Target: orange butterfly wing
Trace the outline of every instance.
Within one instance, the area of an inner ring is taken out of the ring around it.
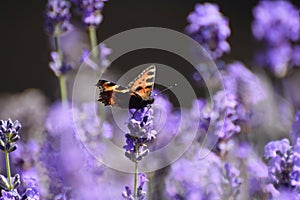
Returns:
[[[151,93],[153,89],[154,85],[156,70],[156,69],[155,65],[151,65],[139,74],[137,78],[136,78],[131,82],[129,83],[128,87],[133,94],[137,95],[143,99],[143,100],[147,100],[151,98]]]

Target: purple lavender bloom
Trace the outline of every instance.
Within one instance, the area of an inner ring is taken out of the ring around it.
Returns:
[[[70,9],[71,5],[69,1],[63,0],[48,0],[48,2],[46,10],[46,31],[50,34],[54,36],[57,36],[65,33],[71,30],[72,29],[72,25],[70,24],[70,20],[71,16]]]
[[[146,181],[147,183],[148,179],[147,179],[145,174],[141,173],[139,173],[138,176],[138,181],[139,185],[137,189],[137,200],[143,200],[145,198],[146,194],[146,193],[147,192],[143,191],[143,187]],[[129,187],[127,186],[125,186],[125,191],[123,191],[122,196],[125,200],[134,200],[133,194],[132,193]]]
[[[39,200],[40,198],[39,186],[34,178],[26,178],[22,180],[23,184],[20,190],[22,194],[22,200]]]
[[[266,96],[265,92],[262,88],[261,83],[257,76],[250,71],[243,63],[236,61],[226,66],[226,72],[227,72],[223,79],[224,81],[224,85],[226,90],[235,95],[239,101],[248,107],[259,102],[265,98]]]
[[[17,145],[14,143],[20,139],[19,132],[20,128],[21,130],[21,125],[17,120],[13,122],[11,119],[7,119],[9,120],[0,120],[0,150],[6,152],[11,152],[16,150],[17,149]]]
[[[197,151],[200,148],[190,147],[193,149],[195,148],[195,152],[193,152],[191,157],[186,156],[182,157],[170,166],[169,174],[165,177],[165,183],[166,199],[229,199],[224,196],[223,184],[227,185],[229,184],[225,182],[225,178],[222,171],[223,166],[220,158],[213,153],[209,153],[208,156],[203,159],[199,159]],[[202,149],[202,154],[204,150],[208,152],[210,150]]]
[[[260,196],[266,193],[266,180],[268,176],[268,169],[265,163],[258,158],[259,157],[255,154],[256,155],[251,155],[247,156],[248,160],[248,176],[249,184],[248,182],[249,188],[249,195],[253,196],[256,195]]]
[[[149,107],[145,107],[137,110],[136,109],[132,109],[129,111],[131,116],[130,120],[128,124],[128,127],[130,131],[130,135],[137,138],[144,138],[150,141],[151,139],[155,139],[156,132],[157,131],[153,130],[153,110],[148,108]]]
[[[133,194],[132,193],[129,187],[127,185],[125,188],[125,191],[123,191],[122,196],[125,200],[134,200]]]
[[[148,180],[146,176],[146,174],[140,173],[138,175],[138,179],[139,181],[138,182],[139,184],[137,192],[137,199],[139,200],[143,200],[145,198],[146,194],[146,193],[147,192],[143,191],[143,187],[146,181],[147,183],[148,181]]]
[[[93,26],[97,27],[102,21],[103,17],[101,13],[103,9],[104,5],[104,2],[108,1],[106,0],[73,0],[73,1],[75,5],[80,7],[79,12],[83,13],[82,14],[82,20],[85,24],[89,26]]]
[[[300,148],[300,138],[298,138],[296,143],[294,147],[292,147],[287,139],[283,139],[279,141],[273,141],[268,143],[265,147],[265,158],[268,159],[268,168],[269,180],[268,178],[269,183],[273,185],[274,189],[270,186],[269,192],[274,196],[278,196],[281,190],[287,189],[291,192],[299,191],[299,187],[300,173],[299,174],[300,166],[299,158]]]
[[[54,71],[55,75],[58,77],[65,74],[75,68],[73,64],[69,64],[64,60],[63,59],[61,54],[55,51],[54,51],[52,52],[51,53],[51,62],[49,64],[50,68]]]
[[[227,163],[225,163],[224,168],[225,168],[226,176],[225,176],[229,182],[231,188],[231,192],[230,196],[234,196],[235,197],[237,196],[239,192],[239,188],[242,182],[242,179],[238,176],[240,175],[240,171],[236,168]]]
[[[295,45],[293,51],[292,64],[296,66],[300,66],[300,45]]]
[[[107,55],[108,57],[111,53],[112,55],[112,49],[109,48],[105,45],[107,44],[102,44],[99,46],[100,52],[100,57],[101,65],[106,68],[107,67],[110,65],[110,61],[107,59]]]
[[[281,0],[275,1],[265,0],[267,1],[262,1],[253,9],[254,21],[252,27],[252,31],[255,37],[259,40],[263,40],[267,41],[269,45],[273,45],[277,46],[283,42],[290,41],[295,41],[299,39],[300,33],[300,29],[299,10],[288,1]]]
[[[101,67],[105,68],[109,66],[110,64],[110,62],[107,57],[109,55],[112,53],[112,49],[108,48],[105,44],[100,44],[99,47],[100,55],[99,62]],[[95,71],[99,69],[99,67],[97,63],[95,63],[95,61],[89,57],[90,51],[86,49],[85,48],[82,52],[82,57],[81,55],[80,61],[81,63],[84,62]]]
[[[26,143],[22,143],[22,142],[18,144],[18,150],[11,154],[12,161],[13,167],[17,173],[21,175],[22,179],[30,177],[38,180],[38,172],[37,167],[38,161],[37,157],[40,150],[40,147],[38,143],[32,140]]]
[[[129,111],[130,117],[129,121],[128,126],[130,133],[129,133],[125,135],[126,139],[126,145],[122,147],[126,150],[125,155],[127,157],[134,162],[138,162],[139,161],[149,153],[149,149],[148,149],[146,144],[150,142],[151,140],[156,138],[157,131],[153,130],[154,126],[153,125],[153,110],[147,107],[144,107],[140,109],[130,109]]]
[[[298,138],[294,146],[293,153],[293,167],[291,172],[290,173],[290,184],[294,187],[296,187],[299,191],[300,187],[300,138]]]
[[[213,59],[218,58],[222,56],[224,52],[230,52],[230,46],[226,40],[230,35],[230,29],[228,24],[228,20],[220,12],[218,7],[216,4],[206,3],[204,4],[196,4],[194,12],[190,13],[187,19],[190,24],[186,28],[186,32],[201,45],[206,49]]]
[[[300,135],[300,110],[298,110],[295,114],[294,119],[293,126],[292,124],[292,129],[290,133],[292,140],[292,141],[296,141],[298,137],[299,139]]]
[[[35,181],[36,180],[29,178],[31,179],[25,179],[23,180],[24,186],[23,186],[18,189],[19,191],[16,190],[16,189],[8,191],[2,190],[1,191],[2,196],[0,199],[1,200],[39,200],[40,198],[39,188]]]
[[[8,191],[2,190],[1,189],[2,198],[1,196],[0,200],[20,200],[21,198],[21,197],[17,191],[15,190]]]
[[[282,43],[281,45],[272,47],[269,47],[266,52],[266,64],[278,77],[282,77],[285,76],[288,70],[290,63],[292,59],[292,49],[289,43]]]
[[[52,105],[49,111],[45,121],[45,125],[47,132],[53,136],[57,136],[74,130],[74,126],[72,118],[72,114],[70,109],[64,109],[62,104],[60,103],[62,102],[57,102]]]
[[[214,106],[212,111],[210,115],[210,121],[215,128],[215,134],[221,139],[226,140],[233,136],[234,135],[240,132],[241,130],[240,126],[238,124],[239,119],[240,119],[239,115],[237,111],[237,108],[239,104],[235,96],[234,95],[224,91],[218,91],[213,97],[214,102]]]

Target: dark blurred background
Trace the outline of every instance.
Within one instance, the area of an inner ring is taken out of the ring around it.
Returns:
[[[48,66],[51,48],[49,37],[44,33],[44,12],[47,1],[25,0],[18,0],[16,1],[5,1],[1,3],[0,10],[2,30],[0,33],[1,43],[1,65],[0,94],[20,92],[27,88],[39,88],[52,100],[58,98],[58,83],[56,78]],[[187,0],[111,0],[105,3],[103,14],[104,19],[98,30],[98,40],[100,42],[113,35],[132,28],[151,26],[158,27],[163,27],[183,32],[187,24],[187,17],[189,13],[193,11],[196,3],[213,2],[218,4],[222,13],[229,19],[231,34],[229,41],[231,48],[231,53],[223,57],[226,60],[239,60],[247,64],[252,62],[254,50],[259,47],[259,43],[255,41],[251,34],[252,8],[259,2],[255,0],[221,0],[209,1]],[[300,0],[293,0],[293,4],[300,6]]]

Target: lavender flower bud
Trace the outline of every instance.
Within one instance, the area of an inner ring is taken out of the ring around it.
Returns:
[[[0,188],[2,188],[8,190],[10,187],[9,183],[6,177],[0,174]]]

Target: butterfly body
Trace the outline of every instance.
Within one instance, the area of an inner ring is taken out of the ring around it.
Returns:
[[[118,106],[122,108],[126,108],[133,109],[131,108],[139,109],[147,106],[153,103],[155,99],[150,95],[153,89],[155,77],[156,67],[153,65],[147,68],[136,77],[133,81],[129,83],[128,88],[105,80],[99,80],[96,86],[98,86],[100,90],[99,98],[98,101],[102,102],[105,106],[109,105],[114,106]]]

